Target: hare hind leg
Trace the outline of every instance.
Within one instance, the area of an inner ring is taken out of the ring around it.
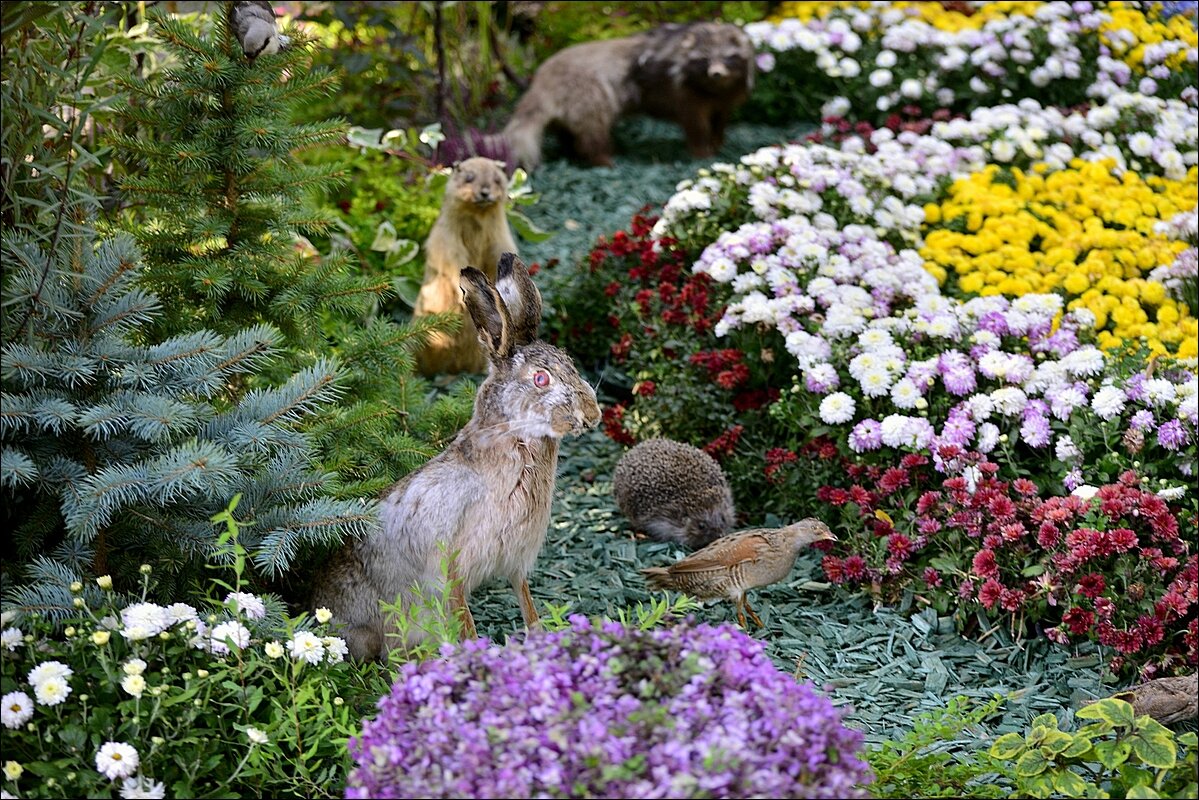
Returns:
[[[519,602],[523,618],[527,628],[532,629],[540,627],[539,617],[528,587],[527,578],[511,578],[511,584]]]
[[[449,577],[451,583],[450,604],[450,612],[458,616],[461,623],[460,642],[478,638],[476,627],[468,603],[468,598],[463,582],[457,574],[455,567],[451,565]]]

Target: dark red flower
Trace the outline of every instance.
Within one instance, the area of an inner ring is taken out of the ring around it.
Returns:
[[[972,560],[972,573],[981,578],[993,578],[998,575],[998,568],[994,552],[988,549],[982,549],[976,553]]]
[[[988,610],[992,609],[998,604],[1002,597],[1003,591],[1002,585],[995,578],[988,578],[978,590],[978,598],[981,604]]]

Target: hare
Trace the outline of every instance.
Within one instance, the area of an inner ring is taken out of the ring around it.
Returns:
[[[451,611],[460,615],[464,639],[478,636],[467,600],[475,588],[494,576],[506,576],[515,592],[527,627],[537,626],[539,619],[526,582],[547,533],[560,439],[568,433],[578,434],[598,424],[601,415],[594,391],[580,376],[566,352],[537,339],[542,307],[540,295],[524,264],[511,252],[500,257],[494,286],[479,269],[463,267],[459,281],[465,304],[490,362],[488,375],[478,389],[472,418],[444,451],[385,491],[380,502],[380,528],[366,538],[346,544],[317,584],[313,602],[331,609],[354,658],[384,659],[389,651],[405,645],[394,619],[385,618],[379,601],[399,602],[400,613],[413,614],[414,589],[429,595],[442,591],[442,558],[449,557]],[[413,642],[420,636],[419,622],[410,627]]]

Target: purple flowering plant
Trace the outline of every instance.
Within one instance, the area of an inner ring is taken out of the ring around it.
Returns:
[[[603,797],[863,797],[872,774],[860,755],[862,735],[843,726],[839,712],[810,686],[776,669],[762,645],[731,625],[696,624],[690,620],[648,631],[613,621],[595,622],[575,614],[564,631],[533,631],[502,646],[483,639],[443,648],[441,658],[404,664],[392,691],[379,702],[379,712],[350,743],[355,766],[348,779],[348,798],[578,796]]]

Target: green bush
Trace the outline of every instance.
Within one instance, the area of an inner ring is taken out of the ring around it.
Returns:
[[[1054,796],[1136,798],[1195,797],[1199,792],[1196,752],[1196,733],[1176,734],[1148,716],[1135,717],[1132,705],[1118,698],[1106,698],[1076,711],[1076,718],[1095,721],[1071,733],[1059,730],[1057,718],[1052,714],[1043,714],[1034,719],[1027,734],[1009,733],[999,738],[990,749],[991,756],[1004,762],[1014,762],[1017,793],[1037,798]]]

